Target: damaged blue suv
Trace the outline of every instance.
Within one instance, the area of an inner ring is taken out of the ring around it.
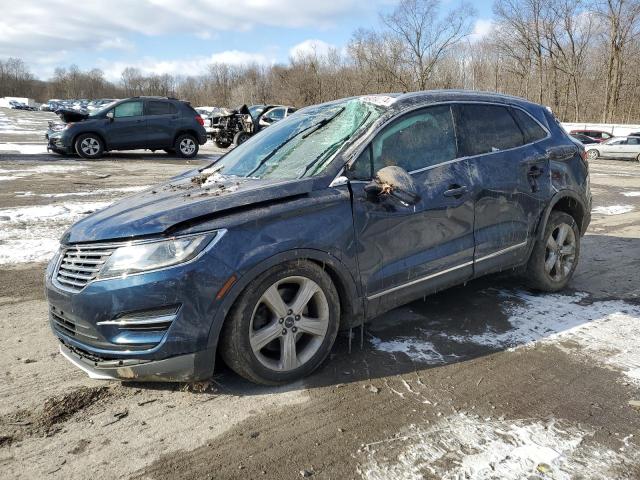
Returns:
[[[127,198],[74,224],[62,237],[60,250],[48,267],[46,277],[50,322],[64,356],[95,379],[194,381],[211,377],[218,354],[237,373],[260,384],[285,384],[310,374],[328,355],[339,330],[354,327],[393,308],[428,294],[496,271],[512,270],[522,273],[532,287],[546,292],[564,289],[574,272],[580,253],[580,239],[590,222],[591,198],[585,150],[571,140],[548,109],[515,97],[459,91],[429,91],[399,95],[376,95],[345,99],[303,109],[261,133],[201,170],[186,173],[159,186]]]

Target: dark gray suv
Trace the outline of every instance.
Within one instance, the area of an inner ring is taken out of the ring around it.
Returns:
[[[185,158],[192,158],[196,156],[200,145],[204,144],[207,138],[202,117],[186,102],[170,98],[158,97],[135,97],[112,103],[101,109],[89,114],[79,114],[79,121],[67,123],[63,130],[48,133],[48,148],[56,153],[67,154],[76,153],[84,158],[93,159],[100,158],[106,151],[142,149],[159,150]]]

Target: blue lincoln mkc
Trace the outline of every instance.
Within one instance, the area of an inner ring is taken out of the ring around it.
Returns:
[[[310,374],[327,358],[339,330],[354,327],[395,307],[434,292],[492,272],[514,270],[534,289],[553,292],[565,287],[576,269],[581,239],[590,221],[591,197],[584,148],[571,140],[548,109],[516,97],[463,91],[428,91],[398,95],[375,95],[351,98],[304,108],[242,144],[203,169],[185,173],[82,219],[66,232],[46,274],[50,322],[65,357],[94,378],[133,380],[193,381],[211,377],[218,354],[232,370],[256,383],[275,384],[290,382]]]

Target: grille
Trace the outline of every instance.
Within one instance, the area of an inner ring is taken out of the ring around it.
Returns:
[[[81,290],[90,282],[95,279],[98,273],[106,261],[116,248],[114,247],[100,247],[76,246],[65,250],[62,255],[56,276],[56,279],[59,285],[70,291],[77,292]]]
[[[50,311],[51,318],[54,323],[55,328],[62,333],[72,337],[76,337],[80,339],[86,339],[97,340],[96,336],[91,334],[90,328],[84,325],[78,323],[66,317],[62,311],[52,308]]]

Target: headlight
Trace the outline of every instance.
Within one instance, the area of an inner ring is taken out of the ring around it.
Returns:
[[[165,268],[189,261],[199,255],[210,243],[215,238],[219,238],[223,232],[215,232],[202,235],[188,236],[165,240],[126,245],[118,247],[111,255],[106,262],[98,275],[99,279],[118,277]]]

